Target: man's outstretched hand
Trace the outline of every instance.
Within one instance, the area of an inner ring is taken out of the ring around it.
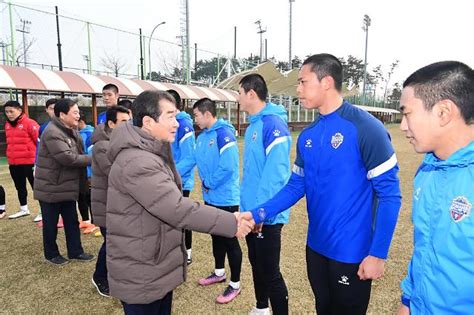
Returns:
[[[251,212],[234,212],[237,222],[237,232],[235,236],[239,238],[242,238],[249,234],[253,229],[255,225],[255,221],[253,219]]]

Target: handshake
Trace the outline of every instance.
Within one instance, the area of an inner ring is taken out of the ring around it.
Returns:
[[[261,232],[262,224],[256,225],[251,212],[234,212],[233,214],[235,215],[237,222],[237,232],[235,236],[238,238],[242,238],[246,236],[251,232]]]

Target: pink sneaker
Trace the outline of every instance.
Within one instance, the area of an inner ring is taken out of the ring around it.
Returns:
[[[212,284],[224,282],[226,279],[225,273],[223,276],[218,276],[214,273],[211,274],[211,275],[206,278],[203,278],[198,281],[199,284],[203,286],[205,286],[212,285]]]
[[[241,290],[239,287],[239,289],[235,289],[231,286],[229,285],[221,295],[220,295],[216,298],[216,302],[220,304],[225,304],[230,302],[234,299],[240,294]]]

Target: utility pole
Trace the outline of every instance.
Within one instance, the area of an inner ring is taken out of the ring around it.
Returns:
[[[10,1],[8,4],[9,10],[9,14],[10,30],[11,40],[10,38],[11,54],[11,65],[14,65],[16,59],[15,42],[15,34],[13,26],[12,7],[12,5]],[[8,49],[7,47],[7,51],[8,53]]]
[[[197,82],[197,69],[198,71],[197,66],[198,61],[197,48],[197,43],[194,43],[195,60],[194,67],[195,79]]]
[[[62,58],[62,54],[60,36],[59,19],[58,10],[58,6],[55,6],[56,18],[57,32],[58,44],[57,42],[58,50],[58,55],[59,67],[59,71],[63,71]]]
[[[234,26],[234,54],[233,58],[236,59],[236,55],[237,39],[237,28],[238,27]]]
[[[89,74],[92,74],[92,65],[91,48],[91,43],[90,28],[90,24],[91,23],[87,22],[87,26],[88,44],[88,59],[87,57],[88,65],[88,70]]]
[[[30,33],[30,30],[29,25],[31,25],[31,21],[22,19],[20,19],[21,24],[22,22],[21,28],[18,28],[15,30],[22,33],[23,45],[23,57],[24,65],[26,68],[27,64],[26,43],[26,39],[25,35]]]
[[[82,55],[84,60],[85,62],[86,60],[86,65],[88,73],[90,74],[90,67],[89,69],[90,62],[89,55]]]
[[[139,32],[140,48],[140,76],[141,80],[144,80],[144,64],[143,51],[142,30],[143,29],[139,28]]]
[[[6,58],[7,54],[8,56],[8,51],[6,55],[5,50],[9,44],[7,44],[1,40],[0,41],[0,46],[2,49],[2,64],[6,65],[7,63],[8,65],[8,61]]]
[[[371,21],[370,17],[366,14],[364,16],[363,25],[362,29],[364,30],[366,34],[365,47],[365,53],[364,70],[363,83],[362,104],[360,105],[365,105],[366,97],[366,91],[367,71],[367,59],[368,39],[368,34],[369,26],[371,25]]]
[[[288,69],[291,70],[292,70],[292,3],[296,1],[294,0],[289,0],[289,50]]]
[[[263,62],[263,33],[264,33],[268,30],[265,28],[266,29],[262,29],[261,22],[261,20],[257,20],[257,21],[253,23],[257,24],[258,29],[257,34],[261,35],[260,36],[260,63]]]

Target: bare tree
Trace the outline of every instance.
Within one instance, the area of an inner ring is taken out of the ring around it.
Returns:
[[[100,57],[100,61],[104,68],[105,68],[111,72],[117,77],[119,76],[119,73],[126,69],[126,62],[119,57],[109,55],[105,52],[105,57]]]
[[[25,59],[25,55],[28,59],[29,54],[30,56],[31,49],[36,40],[35,38],[33,38],[25,40],[24,47],[23,44],[17,46],[15,52],[14,65],[19,66],[20,66],[20,63],[23,63]],[[9,60],[13,60],[13,57],[11,49],[10,50],[9,48],[8,53]]]
[[[387,95],[388,85],[392,75],[399,64],[399,60],[395,60],[391,65],[390,67],[390,71],[388,72],[387,77],[385,81],[385,88],[383,101],[384,99],[384,104],[385,104]]]

